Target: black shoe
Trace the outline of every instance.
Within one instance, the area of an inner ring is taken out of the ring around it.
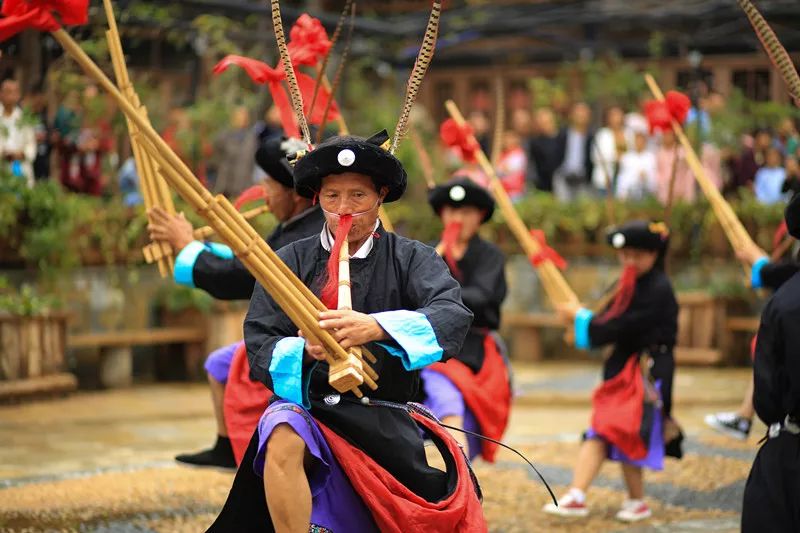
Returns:
[[[185,464],[200,467],[210,467],[236,470],[235,459],[229,438],[218,436],[217,441],[213,448],[193,454],[182,454],[175,457],[175,461]]]

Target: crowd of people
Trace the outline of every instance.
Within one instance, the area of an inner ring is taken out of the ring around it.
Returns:
[[[637,110],[627,110],[617,105],[604,109],[601,120],[595,117],[591,106],[584,102],[577,102],[561,114],[546,106],[532,112],[523,108],[510,111],[510,127],[503,135],[502,150],[498,163],[498,171],[509,194],[516,200],[531,190],[551,192],[562,201],[568,201],[582,195],[601,197],[610,194],[619,200],[640,200],[652,196],[665,205],[669,201],[692,202],[698,199],[698,190],[684,151],[671,131],[651,133],[647,119]],[[743,188],[751,190],[761,203],[770,204],[786,201],[792,192],[800,189],[800,174],[797,125],[793,119],[785,118],[771,128],[760,128],[742,136],[736,149],[717,145],[714,140],[715,117],[725,106],[725,99],[716,92],[699,99],[698,107],[690,110],[685,126],[696,145],[706,174],[728,196]],[[487,153],[491,145],[491,128],[488,114],[474,110],[469,116],[469,122]]]

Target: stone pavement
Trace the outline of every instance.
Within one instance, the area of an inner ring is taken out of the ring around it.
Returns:
[[[16,532],[53,531],[107,532],[201,531],[210,524],[226,496],[232,477],[231,473],[183,468],[172,463],[174,454],[203,448],[211,443],[215,432],[207,389],[201,384],[158,384],[113,391],[80,393],[68,398],[0,408],[0,531]],[[560,521],[539,511],[549,496],[531,470],[514,453],[503,451],[495,465],[475,464],[483,488],[485,510],[492,532],[563,531],[689,532],[696,531],[737,531],[742,490],[764,426],[756,426],[748,442],[739,442],[717,435],[703,425],[702,418],[708,412],[736,407],[749,377],[747,369],[703,369],[679,368],[675,385],[676,414],[688,435],[684,461],[669,461],[664,472],[646,474],[647,491],[655,516],[644,524],[625,526],[612,518],[624,496],[618,466],[606,463],[589,495],[592,512],[588,520]],[[517,395],[506,442],[513,445],[535,463],[558,495],[569,482],[580,433],[588,422],[590,389],[600,380],[598,362],[546,363],[514,367]]]

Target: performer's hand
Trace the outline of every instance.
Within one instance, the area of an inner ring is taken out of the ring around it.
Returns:
[[[298,330],[298,336],[305,339],[305,349],[304,347],[306,353],[305,362],[309,362],[311,358],[313,359],[321,361],[325,360],[326,356],[326,352],[323,346],[319,344],[314,344],[308,340],[302,330]]]
[[[320,320],[319,324],[322,329],[328,330],[344,349],[362,345],[374,341],[387,340],[389,336],[376,320],[369,315],[350,310],[332,310],[320,312],[319,316]]]
[[[567,324],[571,324],[575,320],[578,310],[582,307],[580,303],[576,302],[566,302],[568,303],[555,304],[555,309],[557,314],[562,321]]]
[[[188,222],[183,214],[175,215],[171,215],[160,207],[155,207],[148,212],[150,221],[148,228],[151,240],[168,242],[177,253],[194,240],[192,224]]]

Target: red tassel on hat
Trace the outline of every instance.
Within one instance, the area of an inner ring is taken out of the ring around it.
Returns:
[[[598,319],[598,323],[604,323],[617,317],[624,313],[629,306],[634,294],[637,276],[637,272],[634,266],[626,266],[621,273],[614,298],[609,307]]]
[[[328,261],[326,273],[327,277],[321,293],[321,299],[328,309],[337,309],[338,305],[339,257],[342,246],[353,224],[353,216],[350,214],[340,216],[338,225]]]

